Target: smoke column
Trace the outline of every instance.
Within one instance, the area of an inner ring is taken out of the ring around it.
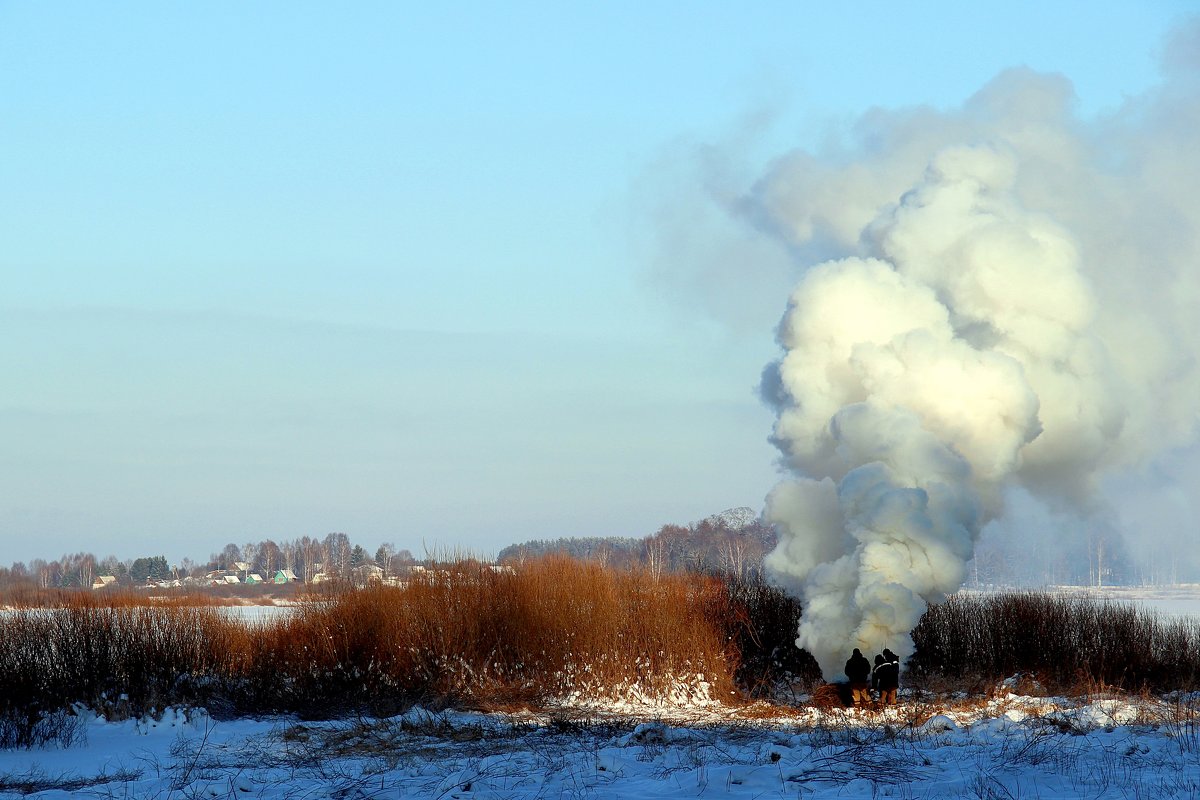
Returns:
[[[1071,85],[1063,78],[1019,70],[1000,75],[956,112],[873,112],[860,121],[854,145],[819,155],[795,152],[778,160],[739,200],[737,212],[782,241],[806,266],[777,331],[782,356],[763,373],[762,393],[778,412],[773,437],[790,475],[768,495],[765,515],[781,535],[767,567],[805,606],[796,644],[814,654],[826,678],[839,675],[852,647],[912,655],[911,631],[927,607],[960,587],[982,527],[1003,512],[1004,491],[1018,485],[1061,507],[1094,508],[1098,477],[1193,439],[1200,402],[1194,356],[1200,343],[1200,204],[1194,194],[1200,183],[1200,36],[1193,25],[1171,43],[1164,86],[1102,119],[1083,122],[1073,114]]]

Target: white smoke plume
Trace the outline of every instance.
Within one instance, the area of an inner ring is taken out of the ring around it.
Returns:
[[[1098,121],[1075,116],[1071,86],[1064,78],[1017,70],[1002,74],[956,111],[872,112],[860,122],[858,144],[820,155],[798,152],[782,158],[740,199],[739,208],[760,228],[782,238],[797,257],[835,254],[805,269],[777,332],[784,355],[764,373],[763,392],[779,413],[773,437],[792,476],[769,493],[765,515],[781,535],[767,566],[805,605],[797,644],[813,654],[827,677],[839,675],[851,648],[912,654],[911,631],[929,604],[960,588],[982,526],[1003,512],[1004,490],[1016,485],[1063,506],[1088,507],[1100,476],[1194,438],[1200,389],[1195,361],[1200,339],[1200,32],[1194,25],[1172,42],[1164,85]]]

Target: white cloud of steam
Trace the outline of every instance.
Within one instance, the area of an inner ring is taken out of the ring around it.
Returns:
[[[1192,27],[1172,44],[1164,85],[1103,119],[1084,121],[1074,115],[1069,81],[1021,69],[1003,73],[956,111],[873,111],[859,122],[857,144],[827,154],[792,153],[776,161],[738,203],[740,212],[783,240],[792,254],[837,254],[805,269],[777,332],[783,355],[764,375],[764,395],[779,411],[773,437],[792,476],[769,493],[765,515],[781,533],[767,566],[805,603],[798,644],[815,655],[826,677],[838,676],[852,647],[912,654],[911,630],[927,606],[960,587],[982,527],[1002,513],[1005,494],[1015,486],[1063,507],[1088,508],[1100,477],[1192,440],[1196,429],[1200,382],[1194,357],[1200,344],[1200,79],[1200,28]]]

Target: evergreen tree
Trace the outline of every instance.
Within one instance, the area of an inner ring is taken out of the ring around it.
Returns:
[[[152,579],[159,580],[171,578],[171,571],[164,556],[159,556],[138,558],[134,560],[129,570],[129,575],[132,580],[140,583]]]

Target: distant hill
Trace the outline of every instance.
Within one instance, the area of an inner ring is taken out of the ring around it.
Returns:
[[[509,546],[499,552],[498,562],[509,563],[556,553],[584,559],[595,559],[612,566],[638,565],[665,572],[692,571],[733,573],[744,577],[762,572],[763,556],[777,544],[773,528],[762,521],[750,507],[738,507],[725,510],[688,525],[666,524],[657,531],[642,538],[620,537],[569,537],[547,540],[534,540]]]
[[[705,524],[730,530],[740,530],[756,524],[759,520],[759,514],[749,507],[741,506],[742,507],[731,508],[710,516],[700,521],[699,525]]]

